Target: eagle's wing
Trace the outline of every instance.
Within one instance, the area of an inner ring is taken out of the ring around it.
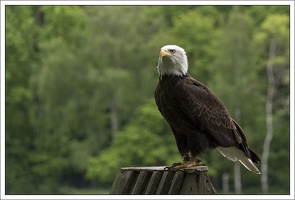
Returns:
[[[250,150],[246,141],[246,137],[241,128],[231,117],[227,109],[210,89],[201,83],[189,76],[183,78],[183,81],[179,82],[175,89],[175,93],[179,106],[193,124],[203,130],[204,134],[208,134],[208,138],[211,138],[211,141],[222,155],[233,161],[239,160],[246,168],[258,174],[260,173],[257,167],[252,162],[258,163],[260,159],[254,152]]]
[[[176,97],[179,105],[183,111],[191,121],[191,122],[210,135],[211,138],[215,140],[219,146],[224,147],[228,147],[235,146],[241,148],[241,144],[247,148],[242,148],[246,154],[250,154],[247,147],[246,138],[243,132],[239,126],[236,126],[236,124],[231,117],[227,109],[210,89],[201,83],[189,76],[183,79],[176,87]]]

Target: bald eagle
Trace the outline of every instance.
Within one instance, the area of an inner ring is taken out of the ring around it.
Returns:
[[[155,100],[159,110],[170,126],[174,135],[179,152],[183,159],[183,163],[172,166],[177,169],[196,166],[200,165],[200,161],[196,158],[207,149],[216,149],[225,157],[233,161],[239,161],[249,170],[257,174],[261,174],[259,170],[253,163],[257,163],[261,160],[253,151],[249,149],[245,135],[242,129],[235,120],[231,117],[229,112],[215,94],[206,86],[202,83],[196,80],[188,74],[188,63],[186,53],[184,49],[175,45],[167,45],[161,48],[159,56],[157,69],[159,74],[159,82],[155,91]]]

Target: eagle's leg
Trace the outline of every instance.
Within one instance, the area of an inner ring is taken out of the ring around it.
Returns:
[[[190,159],[190,156],[187,154],[186,153],[183,157],[183,163],[187,163]]]
[[[181,169],[186,167],[188,162],[190,161],[190,156],[187,154],[185,154],[181,157],[183,157],[183,162],[181,163],[182,162],[173,163],[171,167],[165,167],[168,169],[177,169],[175,170]]]
[[[181,157],[183,157],[183,162],[181,163],[175,163],[172,165],[172,169],[178,170],[184,168],[186,168],[188,163],[190,162],[190,156],[187,154],[185,154]]]

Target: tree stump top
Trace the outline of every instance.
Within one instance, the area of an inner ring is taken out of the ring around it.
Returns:
[[[213,186],[207,173],[209,168],[206,166],[198,166],[190,168],[186,168],[179,170],[173,170],[169,169],[165,166],[152,166],[150,167],[125,167],[121,168],[121,173],[117,175],[114,181],[110,194],[143,194],[154,195],[166,194],[170,195],[175,194],[217,194]]]
[[[121,172],[123,173],[125,171],[146,171],[150,172],[157,171],[171,171],[175,172],[178,171],[182,171],[186,173],[201,173],[208,172],[208,167],[204,165],[205,166],[197,166],[189,168],[186,168],[178,170],[172,170],[174,169],[169,170],[167,166],[159,166],[141,167],[125,167],[121,168]]]

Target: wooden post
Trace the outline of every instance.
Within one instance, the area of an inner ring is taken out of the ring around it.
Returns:
[[[142,194],[153,195],[174,195],[178,194],[185,195],[191,195],[198,194],[202,195],[209,194],[207,195],[217,194],[213,186],[207,173],[209,168],[206,166],[200,166],[178,170],[168,170],[166,166],[156,166],[154,167],[131,167],[121,168],[121,173],[117,175],[113,183],[110,193],[112,195],[119,194],[123,195],[130,194],[138,195]]]

